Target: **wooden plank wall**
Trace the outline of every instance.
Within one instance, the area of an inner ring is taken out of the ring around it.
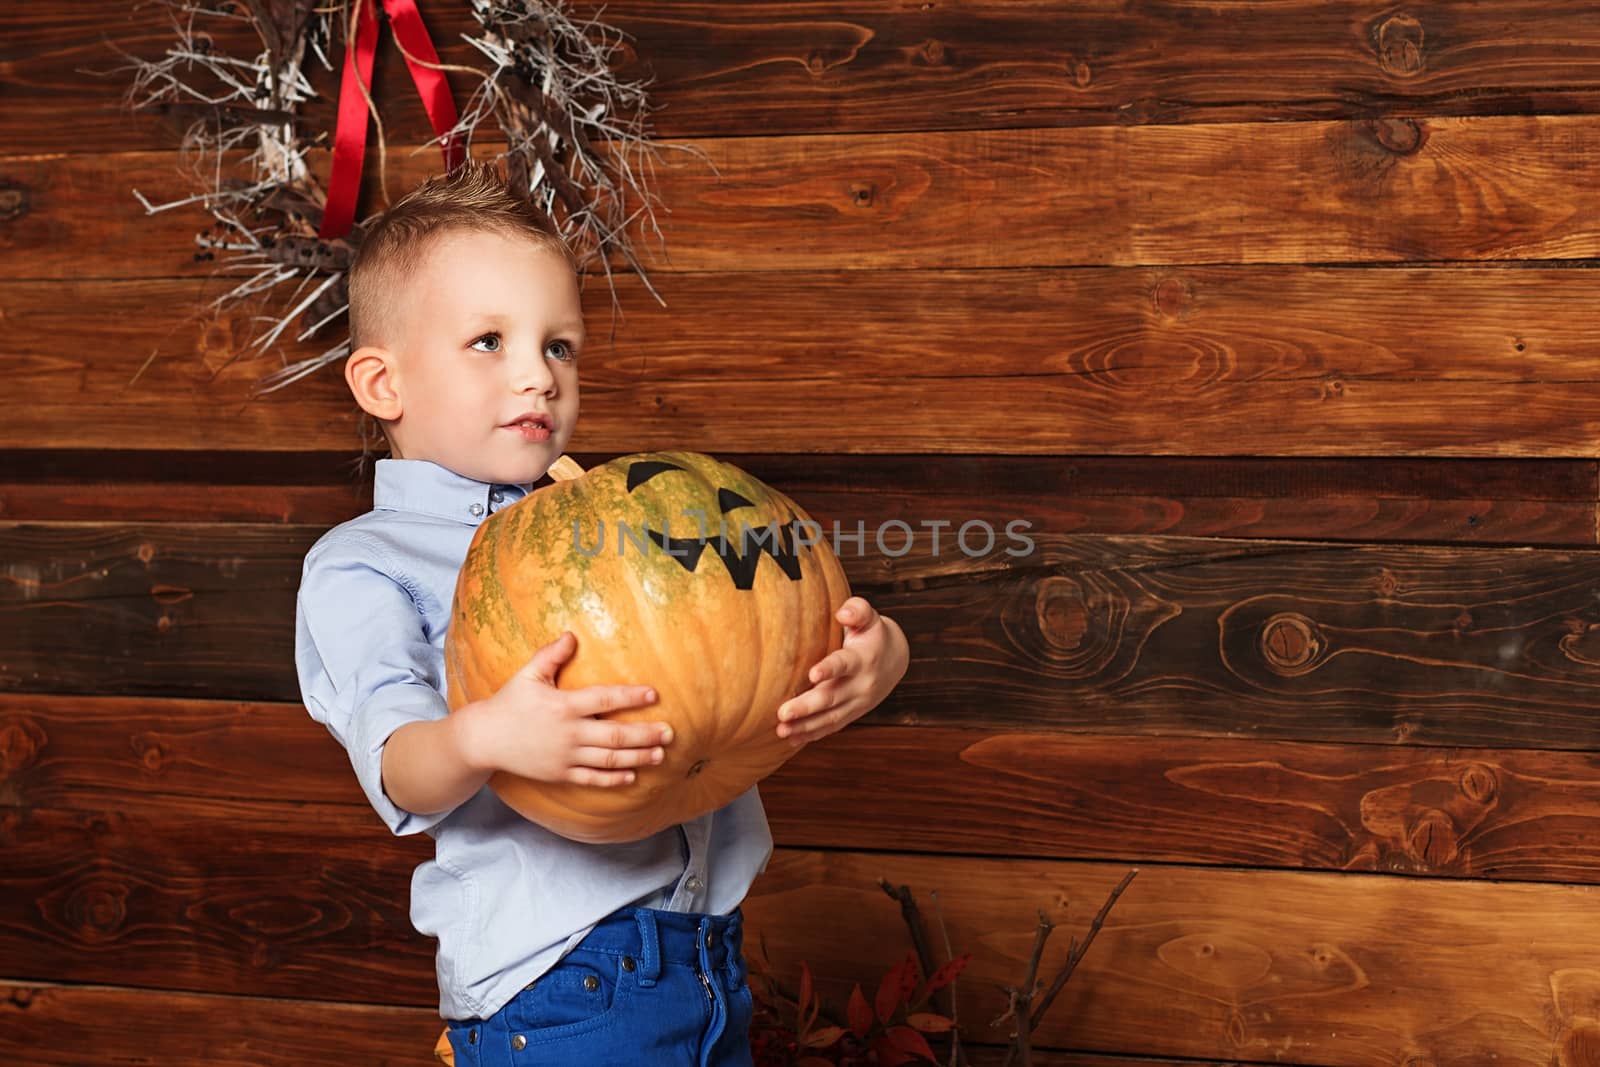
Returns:
[[[960,1012],[978,1041],[1025,960],[1039,908],[1059,923],[1047,971],[1127,869],[1141,870],[1037,1038],[1063,1065],[1170,1060],[1321,1065],[1600,1064],[1600,598],[1594,441],[1600,423],[1600,8],[1571,0],[1159,2],[609,0],[605,17],[634,34],[634,70],[654,72],[666,153],[658,176],[667,254],[650,268],[668,308],[624,278],[617,330],[587,362],[579,461],[666,444],[713,452],[747,467],[846,529],[901,519],[920,531],[909,554],[845,553],[851,582],[907,628],[915,659],[901,690],[865,722],[794,760],[765,790],[780,848],[747,905],[778,966],[809,960],[831,989],[874,975],[903,951],[903,928],[877,877],[938,891],[954,943],[977,954]],[[168,124],[118,112],[114,45],[151,57],[172,39],[159,7],[90,0],[10,6],[0,24],[0,672],[0,1053],[24,1064],[425,1063],[436,1030],[430,944],[409,929],[406,887],[427,839],[390,837],[364,803],[339,749],[296,703],[291,623],[301,555],[322,530],[366,508],[353,407],[336,372],[254,401],[248,387],[277,363],[247,352],[251,323],[192,315],[223,284],[191,257],[198,214],[143,215],[132,188],[157,202],[188,193]],[[394,193],[436,167],[421,113],[390,45],[378,60]],[[932,549],[923,522],[1031,521],[1037,551],[1023,558]],[[446,61],[472,63],[465,5],[423,4]],[[590,285],[596,322],[610,315],[604,284]]]

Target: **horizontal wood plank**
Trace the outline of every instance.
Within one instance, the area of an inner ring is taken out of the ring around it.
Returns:
[[[1594,749],[1600,746],[1600,683],[1592,552],[1062,534],[1039,528],[943,528],[937,549],[933,529],[858,528],[818,515],[855,589],[905,628],[913,657],[908,675],[875,714],[879,721],[1095,733],[1170,734],[1388,743]],[[7,580],[0,588],[0,688],[44,692],[298,700],[292,664],[293,614],[303,557],[321,528],[264,524],[14,524],[0,525]]]
[[[1039,529],[1059,532],[1585,546],[1595,544],[1596,466],[1593,460],[1308,459],[859,455],[783,455],[723,453],[718,456],[796,498],[813,516],[835,516],[847,529],[860,520],[871,530],[896,519],[920,530],[924,522],[982,520],[998,528],[1023,515]],[[29,449],[0,453],[0,520],[15,522],[238,522],[330,527],[371,509],[374,460],[351,453],[154,452]],[[568,453],[586,469],[616,458],[610,454]]]
[[[1438,882],[1368,876],[1144,867],[1136,875],[1036,1034],[1043,1045],[1155,1055],[1287,1060],[1353,1067],[1401,1063],[1539,1065],[1582,1062],[1600,1029],[1596,1013],[1600,987],[1593,887]],[[1040,911],[1057,927],[1044,952],[1040,975],[1054,976],[1072,939],[1082,940],[1099,906],[1130,868],[1119,865],[980,860],[955,857],[782,851],[745,904],[751,926],[775,960],[810,960],[820,988],[838,998],[862,974],[880,974],[907,949],[898,906],[877,887],[879,877],[913,888],[930,918],[934,890],[954,948],[975,955],[959,984],[960,1016],[981,1026],[1004,1012],[1003,986],[1022,982]]]
[[[656,172],[665,250],[641,236],[641,252],[651,273],[1242,263],[1366,263],[1600,258],[1600,188],[1585,180],[1600,149],[1600,115],[1395,119],[892,134],[702,139],[663,156]],[[0,218],[1,279],[203,277],[211,266],[193,262],[195,233],[211,223],[200,208],[146,216],[132,189],[158,204],[192,195],[187,180],[165,152],[0,157],[0,182],[14,207]],[[394,197],[442,167],[437,156],[395,145],[388,173]],[[327,152],[317,149],[307,161],[322,173]],[[489,156],[498,148],[487,142],[474,150]]]
[[[685,444],[709,452],[957,452],[1042,453],[1150,455],[1589,457],[1600,430],[1600,341],[1573,309],[1600,299],[1600,272],[1552,268],[1314,268],[1272,266],[669,275],[656,281],[668,305],[661,309],[634,279],[621,281],[622,318],[613,323],[605,284],[592,282],[585,297],[594,341],[582,360],[583,416],[572,447],[593,453]],[[250,392],[267,374],[333,343],[323,336],[260,355],[250,305],[213,320],[198,313],[221,284],[170,280],[0,282],[0,351],[11,367],[14,387],[0,403],[0,449],[360,450],[360,416],[337,365],[257,399]]]
[[[1564,1046],[1583,1044],[1599,985],[1593,887],[1158,866],[1140,869],[1055,1008],[1038,1030],[1041,1046],[1145,1055],[1366,1065],[1413,1058],[1458,1064],[1488,1048],[1505,1064],[1547,1064]],[[129,797],[96,813],[7,809],[0,827],[9,862],[0,874],[0,954],[31,970],[15,978],[425,1006],[434,1003],[428,943],[406,925],[405,873],[427,839],[392,840],[370,814],[335,806],[257,804]],[[952,943],[975,957],[959,989],[962,1017],[976,1023],[1001,1014],[1000,984],[1020,980],[1040,909],[1059,927],[1043,959],[1049,975],[1125,869],[1122,865],[780,849],[746,901],[752,939],[778,969],[810,961],[824,991],[837,995],[855,981],[871,981],[907,948],[898,908],[876,885],[877,878],[938,894]],[[1481,980],[1485,958],[1495,960],[1496,982]]]
[[[1077,735],[970,728],[859,725],[800,753],[760,787],[777,842],[792,847],[1390,872],[1423,875],[1600,884],[1600,770],[1591,754],[1529,750],[1305,743],[1226,738]],[[3,695],[0,703],[0,804],[28,808],[80,807],[89,796],[137,795],[367,806],[340,747],[296,704]]]
[[[428,1009],[273,998],[216,995],[108,986],[0,982],[0,1052],[29,1067],[82,1067],[87,1062],[118,1067],[298,1067],[317,1062],[343,1062],[369,1067],[426,1067],[442,1024],[436,1012]],[[1036,1050],[1036,1067],[1224,1067],[1193,1060],[1171,1060]],[[974,1067],[1000,1067],[1004,1057],[998,1046],[966,1045]]]
[[[601,18],[630,35],[620,76],[653,78],[654,124],[662,136],[1191,122],[1423,114],[1595,111],[1600,107],[1600,36],[1585,4],[1571,0],[1522,11],[1510,27],[1487,8],[1461,0],[1383,11],[1348,0],[1250,4],[1217,9],[1154,5],[1019,3],[985,0],[907,6],[886,0],[719,4],[701,0],[609,0]],[[184,117],[125,116],[117,106],[131,79],[116,48],[152,60],[177,40],[162,7],[96,0],[57,10],[20,8],[8,17],[5,55],[13,107],[0,116],[0,142],[20,151],[81,151],[86,144],[119,149],[161,148],[175,142]],[[377,50],[374,90],[390,137],[424,139],[431,134],[416,91],[387,34]],[[466,8],[446,5],[426,12],[442,61],[483,70],[483,55],[460,39],[479,30]],[[336,74],[313,61],[306,70],[319,98],[302,108],[310,129],[333,129]],[[252,30],[202,18],[224,52],[254,56],[261,46]],[[447,76],[459,101],[470,95],[475,79],[452,71]]]

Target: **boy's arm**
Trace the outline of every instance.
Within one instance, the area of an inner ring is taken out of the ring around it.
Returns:
[[[672,733],[667,723],[605,721],[607,713],[655,703],[656,693],[644,685],[599,685],[563,692],[555,686],[556,673],[577,647],[569,633],[543,647],[494,694],[450,712],[443,694],[443,655],[428,640],[401,571],[377,541],[349,535],[332,544],[319,543],[307,556],[297,607],[296,659],[305,706],[345,747],[368,799],[396,835],[426,830],[478,791],[496,768],[540,780],[606,786],[622,785],[635,779],[631,768],[661,762]]]
[[[442,656],[424,633],[423,617],[378,544],[347,537],[317,544],[307,556],[297,602],[296,663],[304,703],[313,718],[323,723],[344,747],[369,802],[397,836],[429,829],[482,785],[487,771],[475,783],[454,764],[448,741],[454,737],[447,703],[443,695]],[[453,772],[434,795],[407,788],[418,782],[429,783],[444,770]],[[388,746],[403,731],[399,763],[389,768]]]

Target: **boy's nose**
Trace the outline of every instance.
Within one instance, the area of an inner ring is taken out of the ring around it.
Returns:
[[[550,392],[554,390],[556,379],[542,353],[530,361],[526,359],[520,360],[513,366],[511,373],[511,385],[514,391],[520,394],[532,391]]]

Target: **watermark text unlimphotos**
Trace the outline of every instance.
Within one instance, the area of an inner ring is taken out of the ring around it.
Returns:
[[[885,556],[898,558],[911,552],[919,540],[924,540],[932,557],[954,549],[971,558],[982,558],[1000,550],[1012,557],[1029,556],[1035,549],[1034,539],[1026,533],[1033,523],[1020,519],[1009,520],[1000,531],[992,523],[977,518],[964,521],[924,519],[917,526],[900,519],[886,520],[871,528],[858,519],[853,530],[834,521],[829,532],[812,520],[772,521],[763,526],[742,522],[733,527],[724,519],[711,531],[704,510],[686,509],[680,514],[695,521],[692,526],[697,532],[682,538],[673,537],[670,519],[653,527],[647,519],[640,528],[622,520],[609,526],[599,519],[587,530],[580,519],[573,520],[573,548],[582,556],[593,557],[607,551],[608,541],[619,556],[631,548],[643,553],[654,551],[682,557],[691,550],[684,546],[717,543],[725,549],[735,546],[742,557],[747,551],[790,552],[821,543],[825,535],[835,555],[846,555],[845,546],[853,546],[855,556],[875,550]]]

